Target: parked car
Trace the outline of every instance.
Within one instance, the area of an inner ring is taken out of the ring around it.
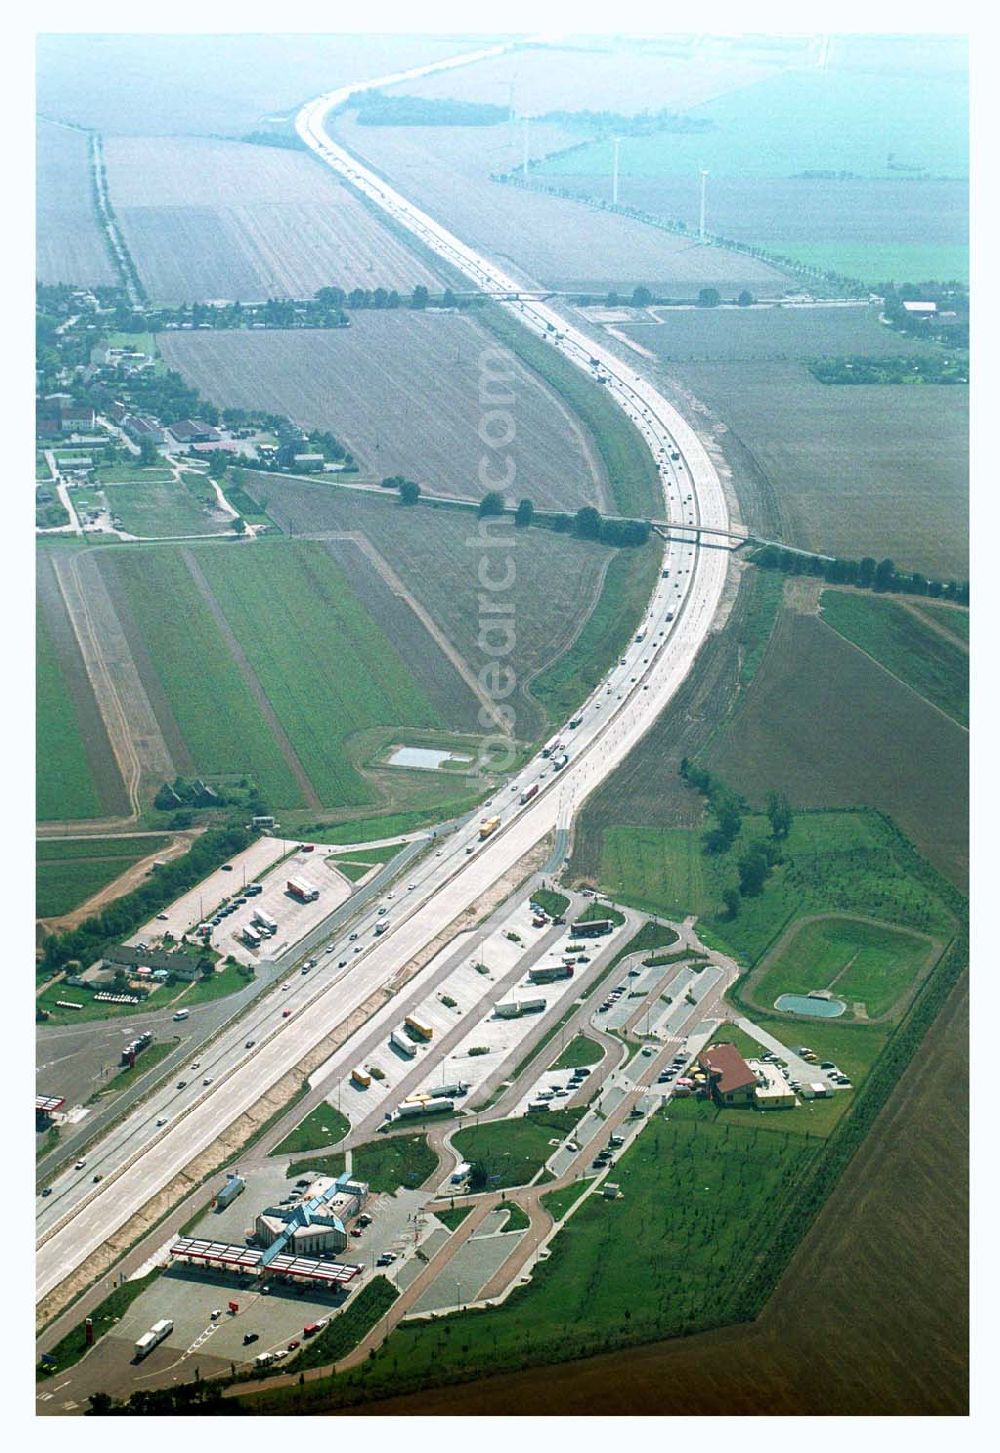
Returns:
[[[252,1332],[246,1332],[243,1337],[243,1346],[249,1345],[259,1340],[259,1334]]]

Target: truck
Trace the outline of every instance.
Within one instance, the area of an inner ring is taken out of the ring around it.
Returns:
[[[481,820],[479,827],[479,837],[481,841],[486,839],[494,833],[500,826],[500,819],[498,815],[494,817]]]
[[[640,643],[643,642],[646,636],[646,630],[647,629],[643,628],[636,634],[635,639],[636,643]]]
[[[569,721],[568,725],[570,729],[576,729],[581,725],[583,718],[582,714],[578,714]]]
[[[460,1081],[449,1084],[443,1084],[428,1091],[427,1095],[430,1099],[447,1098],[452,1098],[463,1095],[469,1090],[469,1083]]]
[[[550,1110],[550,1104],[547,1100],[535,1099],[528,1102],[526,1113],[533,1113]]]
[[[383,920],[376,924],[374,931],[374,936],[381,936],[390,926],[388,920]]]
[[[293,877],[286,882],[286,891],[301,902],[311,902],[317,900],[319,896],[319,890],[306,880],[300,877]]]
[[[551,742],[544,747],[541,754],[543,758],[548,758],[561,751],[562,743],[558,738],[554,738]]]
[[[133,1067],[138,1054],[153,1042],[153,1034],[149,1031],[144,1031],[122,1049],[120,1062],[122,1066]]]
[[[405,1016],[404,1026],[414,1035],[421,1039],[429,1041],[433,1035],[433,1028],[427,1025],[412,1015]]]
[[[276,934],[278,927],[277,921],[263,910],[258,908],[253,912],[253,923],[270,936]]]
[[[531,801],[539,792],[539,783],[536,782],[522,792],[519,801],[523,805]]]
[[[398,1030],[393,1030],[389,1037],[389,1046],[395,1049],[408,1058],[413,1058],[416,1054],[416,1047],[410,1039],[403,1033]]]
[[[525,1014],[544,1011],[547,1001],[543,998],[533,998],[508,1001],[497,1004],[495,1010],[495,1016],[503,1019],[520,1017]]]
[[[444,1113],[454,1110],[454,1101],[449,1098],[435,1098],[431,1100],[423,1100],[405,1101],[398,1106],[397,1114],[400,1118],[404,1118],[418,1114]]]
[[[358,1087],[363,1088],[368,1088],[371,1083],[371,1076],[365,1070],[356,1067],[351,1070],[350,1080]]]
[[[139,1338],[135,1345],[135,1360],[140,1361],[169,1336],[175,1326],[171,1319],[163,1319],[154,1323],[153,1327]]]
[[[612,932],[615,924],[609,919],[593,919],[588,921],[577,922],[574,926],[573,930],[575,934],[581,937],[589,937],[602,936]]]
[[[563,769],[567,764],[569,759],[567,753],[563,753],[556,757],[553,763],[554,770],[558,771]]]
[[[261,943],[261,937],[260,932],[251,925],[246,925],[242,931],[242,937],[245,944],[252,948],[259,948]]]
[[[549,982],[561,979],[574,977],[574,967],[570,964],[555,964],[557,965],[544,966],[530,969],[528,976],[530,982],[536,984]]]

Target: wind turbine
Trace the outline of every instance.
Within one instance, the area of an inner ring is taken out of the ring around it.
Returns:
[[[700,168],[700,202],[699,225],[699,242],[705,243],[705,223],[706,201],[706,184],[709,173],[706,169]]]

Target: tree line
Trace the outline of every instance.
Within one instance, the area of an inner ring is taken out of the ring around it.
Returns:
[[[773,790],[768,794],[765,811],[771,830],[770,838],[756,838],[748,844],[736,862],[737,880],[727,885],[722,894],[725,916],[732,920],[738,915],[743,899],[761,896],[772,869],[783,860],[781,843],[789,837],[793,821],[793,812],[786,796]],[[703,796],[714,821],[703,836],[703,850],[707,855],[721,858],[727,855],[739,836],[748,807],[744,798],[730,789],[719,777],[685,757],[680,762],[679,773],[686,782]]]
[[[762,568],[776,570],[789,574],[803,574],[822,577],[832,584],[848,584],[882,593],[905,593],[944,599],[963,605],[969,605],[969,582],[932,580],[918,572],[900,572],[890,557],[877,561],[871,556],[858,561],[842,558],[827,558],[786,549],[776,545],[766,545],[750,554],[751,561]]]

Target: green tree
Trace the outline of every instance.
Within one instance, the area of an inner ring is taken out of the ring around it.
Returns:
[[[743,896],[750,897],[760,896],[767,878],[769,867],[768,857],[760,843],[753,843],[740,859],[738,866],[740,891]]]
[[[428,289],[423,285],[416,285],[413,290],[411,302],[411,306],[415,309],[424,309],[428,306],[429,298]]]
[[[399,486],[399,494],[401,502],[404,506],[411,506],[417,503],[421,494],[421,488],[419,484],[414,481],[407,479],[403,479]]]
[[[526,527],[530,525],[532,521],[534,513],[534,505],[531,499],[525,497],[519,503],[515,511],[515,525],[521,527]]]
[[[479,518],[503,515],[505,508],[505,503],[502,494],[497,491],[489,491],[481,500],[478,508]]]
[[[601,532],[602,521],[600,513],[593,506],[586,506],[578,510],[574,519],[574,530],[579,537],[585,539],[597,539]]]
[[[241,516],[237,515],[233,521],[233,529],[236,534],[241,536],[247,533],[247,526],[245,521]]]
[[[638,285],[634,290],[631,299],[631,305],[634,307],[648,307],[653,301],[653,295],[650,289],[642,285]]]
[[[488,1174],[487,1167],[484,1162],[478,1160],[471,1162],[468,1180],[468,1187],[470,1192],[475,1193],[485,1190],[488,1184]]]
[[[723,900],[725,915],[727,919],[731,920],[736,918],[739,912],[742,896],[738,887],[734,884],[725,888],[723,892]]]
[[[721,302],[721,295],[717,289],[713,287],[700,288],[697,301],[699,306],[706,307],[717,307]]]
[[[139,460],[141,467],[148,467],[154,465],[158,462],[160,456],[158,450],[151,440],[147,438],[143,438],[140,444]]]
[[[739,294],[737,298],[737,302],[740,307],[747,307],[752,305],[754,301],[754,297],[748,290],[744,289]]]
[[[885,558],[877,564],[874,574],[874,589],[879,590],[886,590],[892,586],[896,572],[894,562],[889,558]]]
[[[788,838],[794,816],[787,797],[772,790],[768,796],[766,812],[771,825],[773,837],[777,840]]]

